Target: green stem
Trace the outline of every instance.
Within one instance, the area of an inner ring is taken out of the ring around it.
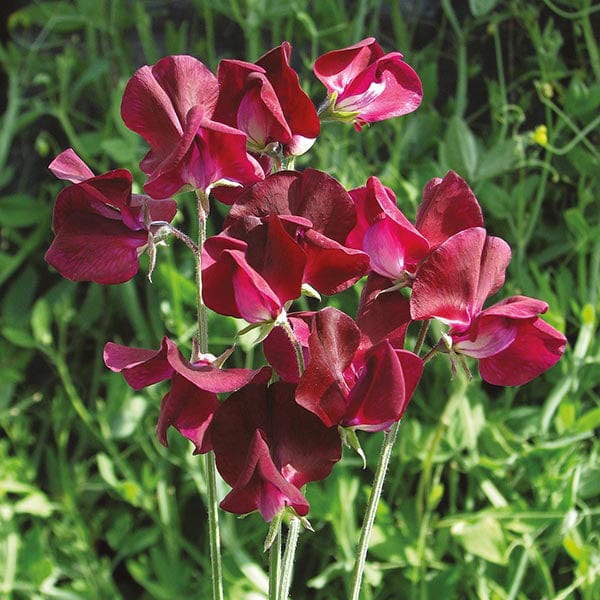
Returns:
[[[283,558],[279,595],[279,600],[287,600],[289,595],[289,590],[291,586],[293,565],[295,556],[296,549],[300,531],[301,523],[299,518],[292,516],[290,521],[286,546]]]
[[[207,504],[212,581],[213,600],[223,600],[222,573],[218,511],[218,502],[216,484],[216,465],[214,452],[208,452],[205,457],[207,484]],[[202,282],[201,275],[202,251],[206,236],[206,222],[209,211],[208,195],[200,190],[196,190],[198,213],[198,239],[196,259],[196,282],[198,331],[197,344],[199,353],[208,353],[207,310],[202,297]]]
[[[441,4],[446,17],[450,24],[456,37],[457,51],[457,73],[456,96],[455,115],[463,118],[467,105],[468,64],[467,59],[466,36],[464,30],[459,23],[450,0],[442,0]]]
[[[269,549],[270,554],[269,573],[269,600],[281,600],[279,594],[279,585],[281,574],[281,551],[282,547],[281,536],[281,521],[279,521],[275,538]]]
[[[288,533],[281,572],[281,576],[279,590],[279,600],[287,600],[292,579],[292,573],[298,539],[300,531],[301,522],[299,518],[292,516],[289,524]],[[300,343],[287,319],[283,319],[278,323],[285,331],[296,352],[298,371],[301,376],[304,371],[305,367],[301,341]]]
[[[362,527],[353,570],[350,600],[358,600],[360,596],[362,578],[366,561],[366,557],[371,534],[379,501],[381,496],[382,490],[394,443],[396,439],[401,421],[397,421],[384,435],[384,439],[378,464],[376,470],[372,487]]]
[[[415,342],[414,354],[419,355],[423,345],[429,327],[430,321],[429,319],[422,322],[418,337],[416,343]]]

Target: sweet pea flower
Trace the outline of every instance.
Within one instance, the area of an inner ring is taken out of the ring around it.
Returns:
[[[247,189],[233,206],[225,222],[225,229],[219,234],[208,239],[204,247],[202,274],[204,299],[207,306],[219,313],[243,318],[250,323],[274,322],[281,316],[287,304],[300,296],[303,285],[309,285],[320,293],[329,295],[347,289],[367,272],[369,258],[361,251],[344,247],[343,242],[355,221],[355,212],[349,195],[337,181],[324,173],[307,168],[306,172],[284,171],[273,174]]]
[[[232,208],[225,223],[230,231],[237,231],[237,236],[247,239],[262,227],[272,214],[278,215],[307,257],[301,282],[315,288],[319,293],[331,295],[347,289],[365,274],[368,268],[368,257],[360,250],[348,248],[344,242],[356,222],[356,212],[349,194],[340,183],[326,173],[307,168],[304,172],[286,171],[276,173],[247,189]]]
[[[217,409],[211,425],[211,431],[217,467],[224,480],[233,488],[220,504],[223,509],[238,514],[245,514],[258,510],[267,523],[288,506],[300,516],[306,516],[310,505],[300,490],[306,483],[326,478],[335,464],[341,457],[340,436],[335,428],[328,428],[314,415],[294,402],[295,385],[279,382],[269,385],[267,377],[262,380],[258,379],[228,397]]]
[[[277,154],[278,148],[284,157],[300,155],[311,147],[320,131],[320,122],[314,105],[300,86],[297,73],[290,65],[291,46],[287,41],[258,58],[255,64],[237,60],[221,60],[217,74],[220,90],[214,114],[214,119],[241,130],[248,135],[248,150],[260,154]]]
[[[248,237],[248,242],[233,236],[231,230],[225,229],[221,234],[207,238],[203,249],[202,266],[203,298],[206,305],[218,313],[245,319],[248,323],[269,323],[277,320],[287,303],[299,297],[301,293],[302,279],[306,262],[306,254],[286,230],[278,215],[274,214],[269,217],[265,225]]]
[[[196,446],[193,454],[206,453],[212,449],[209,427],[215,411],[219,405],[217,393],[230,392],[240,388],[257,378],[270,378],[270,370],[267,366],[258,371],[243,369],[220,369],[214,363],[216,358],[209,354],[201,355],[192,363],[184,358],[174,342],[165,336],[158,351],[134,347],[129,347],[109,342],[104,347],[104,361],[107,367],[115,372],[121,373],[127,382],[133,389],[138,390],[164,380],[171,380],[171,388],[162,400],[157,429],[158,438],[162,445],[167,446],[167,428],[173,426]]]
[[[530,381],[554,365],[564,352],[566,337],[537,316],[547,311],[548,305],[542,301],[522,296],[513,296],[483,310],[484,301],[503,286],[505,270],[510,260],[510,250],[505,241],[487,235],[483,228],[471,228],[455,234],[438,247],[421,266],[414,281],[411,299],[411,315],[413,319],[436,318],[450,326],[447,336],[440,347],[452,353],[478,358],[481,377],[489,383],[497,385],[520,385]]]
[[[388,339],[384,338],[373,344],[364,339],[359,328],[351,317],[334,308],[326,308],[316,313],[313,318],[308,343],[309,360],[305,371],[300,378],[296,394],[296,402],[317,415],[327,427],[336,425],[346,428],[376,432],[387,429],[402,416],[421,376],[423,368],[422,360],[411,352],[394,348]]]
[[[398,51],[386,54],[374,38],[368,38],[352,46],[343,49],[331,51],[319,57],[314,63],[314,74],[327,87],[328,103],[322,117],[354,123],[355,129],[360,130],[366,124],[407,114],[415,110],[420,105],[422,98],[422,87],[419,77],[411,67],[402,60],[403,56]]]
[[[434,178],[425,185],[414,227],[397,206],[396,198],[393,191],[385,186],[375,176],[368,179],[366,186],[349,190],[357,211],[357,223],[348,236],[346,243],[349,247],[363,249],[369,256],[371,270],[397,284],[409,284],[414,276],[420,263],[440,244],[454,234],[464,229],[483,226],[482,212],[475,196],[464,180],[453,171],[449,171],[444,178]]]
[[[155,200],[143,195],[132,194],[132,177],[128,170],[118,169],[96,176],[71,148],[58,155],[49,168],[57,177],[74,182],[58,195],[53,212],[53,228],[55,237],[45,256],[46,261],[64,277],[74,281],[92,281],[102,284],[117,284],[133,279],[139,268],[139,257],[147,247],[151,254],[154,250],[151,228],[153,222],[170,222],[175,215],[177,208],[174,200]]]
[[[158,198],[169,196],[188,186],[208,193],[214,185],[240,185],[255,182],[263,177],[263,172],[258,162],[246,153],[246,135],[237,129],[211,119],[219,91],[217,79],[204,64],[189,55],[166,56],[151,67],[146,65],[137,70],[126,86],[121,105],[121,115],[128,128],[141,135],[150,144],[150,150],[140,164],[141,170],[149,176],[144,188],[147,193]]]

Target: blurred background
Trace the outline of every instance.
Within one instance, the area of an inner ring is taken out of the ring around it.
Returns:
[[[46,167],[65,148],[72,147],[97,174],[118,166],[132,170],[139,190],[144,181],[137,164],[146,151],[143,140],[125,128],[119,114],[123,87],[137,68],[169,54],[191,53],[214,71],[222,57],[252,61],[286,39],[293,45],[292,62],[308,95],[319,105],[326,93],[311,71],[318,55],[374,35],[386,51],[400,50],[423,79],[424,101],[416,113],[355,132],[350,126],[326,123],[316,144],[297,164],[327,170],[348,188],[360,186],[373,174],[396,192],[401,209],[412,219],[425,182],[453,168],[469,182],[481,203],[488,231],[509,241],[514,253],[500,297],[521,293],[548,301],[546,320],[566,334],[570,343],[562,360],[544,376],[521,388],[500,388],[451,376],[445,356],[431,362],[404,418],[376,522],[366,574],[364,599],[600,599],[600,446],[600,345],[597,328],[600,257],[600,5],[590,0],[349,1],[187,0],[77,0],[2,3],[0,82],[0,600],[56,598],[65,600],[209,598],[210,590],[202,460],[191,455],[191,445],[174,431],[168,450],[159,445],[154,432],[164,386],[136,393],[102,365],[102,348],[107,340],[156,349],[165,332],[189,350],[194,329],[195,294],[192,261],[180,243],[161,250],[152,285],[144,278],[145,265],[136,280],[110,287],[65,281],[42,260],[51,240],[52,205],[62,186]],[[360,437],[369,462],[366,470],[350,451],[325,482],[308,486],[314,532],[301,535],[292,594],[294,600],[346,598],[355,544],[382,437],[381,433]],[[227,514],[222,517],[226,596],[232,600],[266,598],[266,557],[261,550],[267,528],[258,514],[242,519]],[[216,354],[231,343],[240,325],[232,318],[210,317],[211,350]],[[259,365],[263,358],[242,342],[228,365]],[[193,201],[181,195],[178,227],[192,232]],[[354,315],[358,287],[328,301]],[[216,229],[226,207],[214,204],[212,220]]]

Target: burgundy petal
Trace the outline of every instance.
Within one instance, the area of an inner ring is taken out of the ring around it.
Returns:
[[[160,347],[157,351],[134,347],[129,347],[118,344],[107,342],[104,348],[104,362],[109,369],[122,374],[129,385],[134,389],[138,390],[169,378],[173,375],[174,370],[167,360],[168,345],[170,341],[165,337],[162,341]]]
[[[394,348],[403,348],[406,330],[411,321],[409,301],[399,291],[385,292],[390,286],[390,280],[372,272],[368,277],[362,292],[356,320],[364,340],[360,346],[372,346],[387,338]]]
[[[403,371],[403,366],[397,354],[388,341],[383,341],[369,350],[366,355],[362,371],[349,396],[347,410],[340,424],[345,427],[351,427],[368,431],[380,431],[386,429],[394,422],[400,419],[410,399],[407,388]],[[421,363],[422,371],[422,361],[413,355],[416,363]],[[417,385],[413,380],[412,385]],[[412,375],[414,380],[415,371]]]
[[[436,247],[453,235],[458,232],[472,227],[484,227],[483,216],[478,201],[467,183],[455,172],[449,171],[443,179],[435,178],[428,182],[423,191],[423,199],[417,210],[416,227],[427,239],[432,249]]]
[[[272,518],[287,506],[291,506],[299,516],[305,516],[310,508],[308,502],[297,487],[287,481],[280,473],[274,464],[269,452],[269,448],[258,430],[253,435],[252,442],[247,453],[247,459],[239,478],[233,485],[233,489],[223,500],[220,505],[222,509],[237,514],[245,514],[258,510],[266,522],[271,522]]]
[[[205,390],[198,387],[179,374],[175,373],[172,378],[171,389],[162,400],[157,428],[158,440],[167,447],[167,428],[172,425],[185,437],[191,441],[195,446],[194,454],[205,453],[212,450],[208,429],[215,411],[219,405],[216,394]]]
[[[479,360],[479,369],[482,378],[489,383],[504,386],[521,385],[527,383],[553,366],[561,357],[565,349],[566,339],[562,334],[538,317],[537,319],[519,321],[517,333],[514,342],[504,350],[493,356]]]
[[[360,341],[360,332],[352,319],[337,309],[327,308],[315,314],[309,341],[310,360],[305,371],[300,380],[296,394],[296,400],[300,405],[314,413],[328,426],[337,425],[346,411],[346,399],[350,389],[344,378],[344,372],[351,363]]]
[[[293,383],[298,383],[300,376],[296,352],[287,334],[282,327],[274,327],[263,343],[263,349],[266,359],[283,381]],[[303,353],[304,363],[307,364],[309,356],[308,347],[309,327],[305,319],[294,317],[288,315],[288,321],[296,338],[303,347]]]
[[[74,281],[92,281],[102,284],[117,284],[130,280],[138,272],[138,249],[147,243],[147,231],[132,231],[121,222],[111,221],[93,213],[75,213],[69,215],[64,221],[61,217],[61,225],[44,259],[64,277]]]
[[[411,298],[411,317],[416,320],[436,318],[448,324],[457,332],[465,331],[479,312],[487,296],[497,291],[504,281],[504,273],[510,259],[510,248],[501,238],[487,237],[484,228],[470,228],[454,235],[436,249],[421,266],[417,272]]]

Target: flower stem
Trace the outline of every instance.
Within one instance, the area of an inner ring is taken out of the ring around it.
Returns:
[[[222,575],[222,569],[220,549],[220,539],[218,513],[218,503],[216,485],[216,465],[214,452],[210,452],[205,455],[205,461],[207,482],[207,507],[209,531],[209,542],[210,548],[213,600],[223,600]],[[201,190],[196,190],[198,213],[198,240],[196,258],[196,282],[198,331],[197,340],[197,350],[201,353],[208,353],[207,310],[202,298],[202,283],[201,274],[203,245],[206,239],[206,222],[209,211],[208,195]]]
[[[291,516],[285,550],[283,560],[279,592],[279,600],[287,600],[292,579],[292,572],[296,549],[300,531],[301,523],[299,517]]]
[[[360,596],[362,578],[366,561],[366,557],[371,534],[379,501],[381,496],[382,490],[394,443],[396,439],[400,424],[400,420],[392,425],[389,431],[384,433],[384,439],[379,460],[375,474],[373,484],[361,530],[353,571],[351,593],[349,597],[353,600],[358,600]]]
[[[300,531],[301,523],[299,518],[292,516],[289,523],[288,533],[281,572],[279,592],[279,600],[287,600],[292,579],[292,572],[296,549]],[[305,366],[302,345],[296,336],[288,320],[286,319],[278,324],[283,328],[287,335],[295,350],[296,354],[299,375],[301,376],[305,370]]]
[[[275,538],[269,549],[270,554],[269,573],[269,600],[281,600],[279,593],[279,585],[281,573],[281,550],[282,546],[281,537],[281,522],[279,521]]]

